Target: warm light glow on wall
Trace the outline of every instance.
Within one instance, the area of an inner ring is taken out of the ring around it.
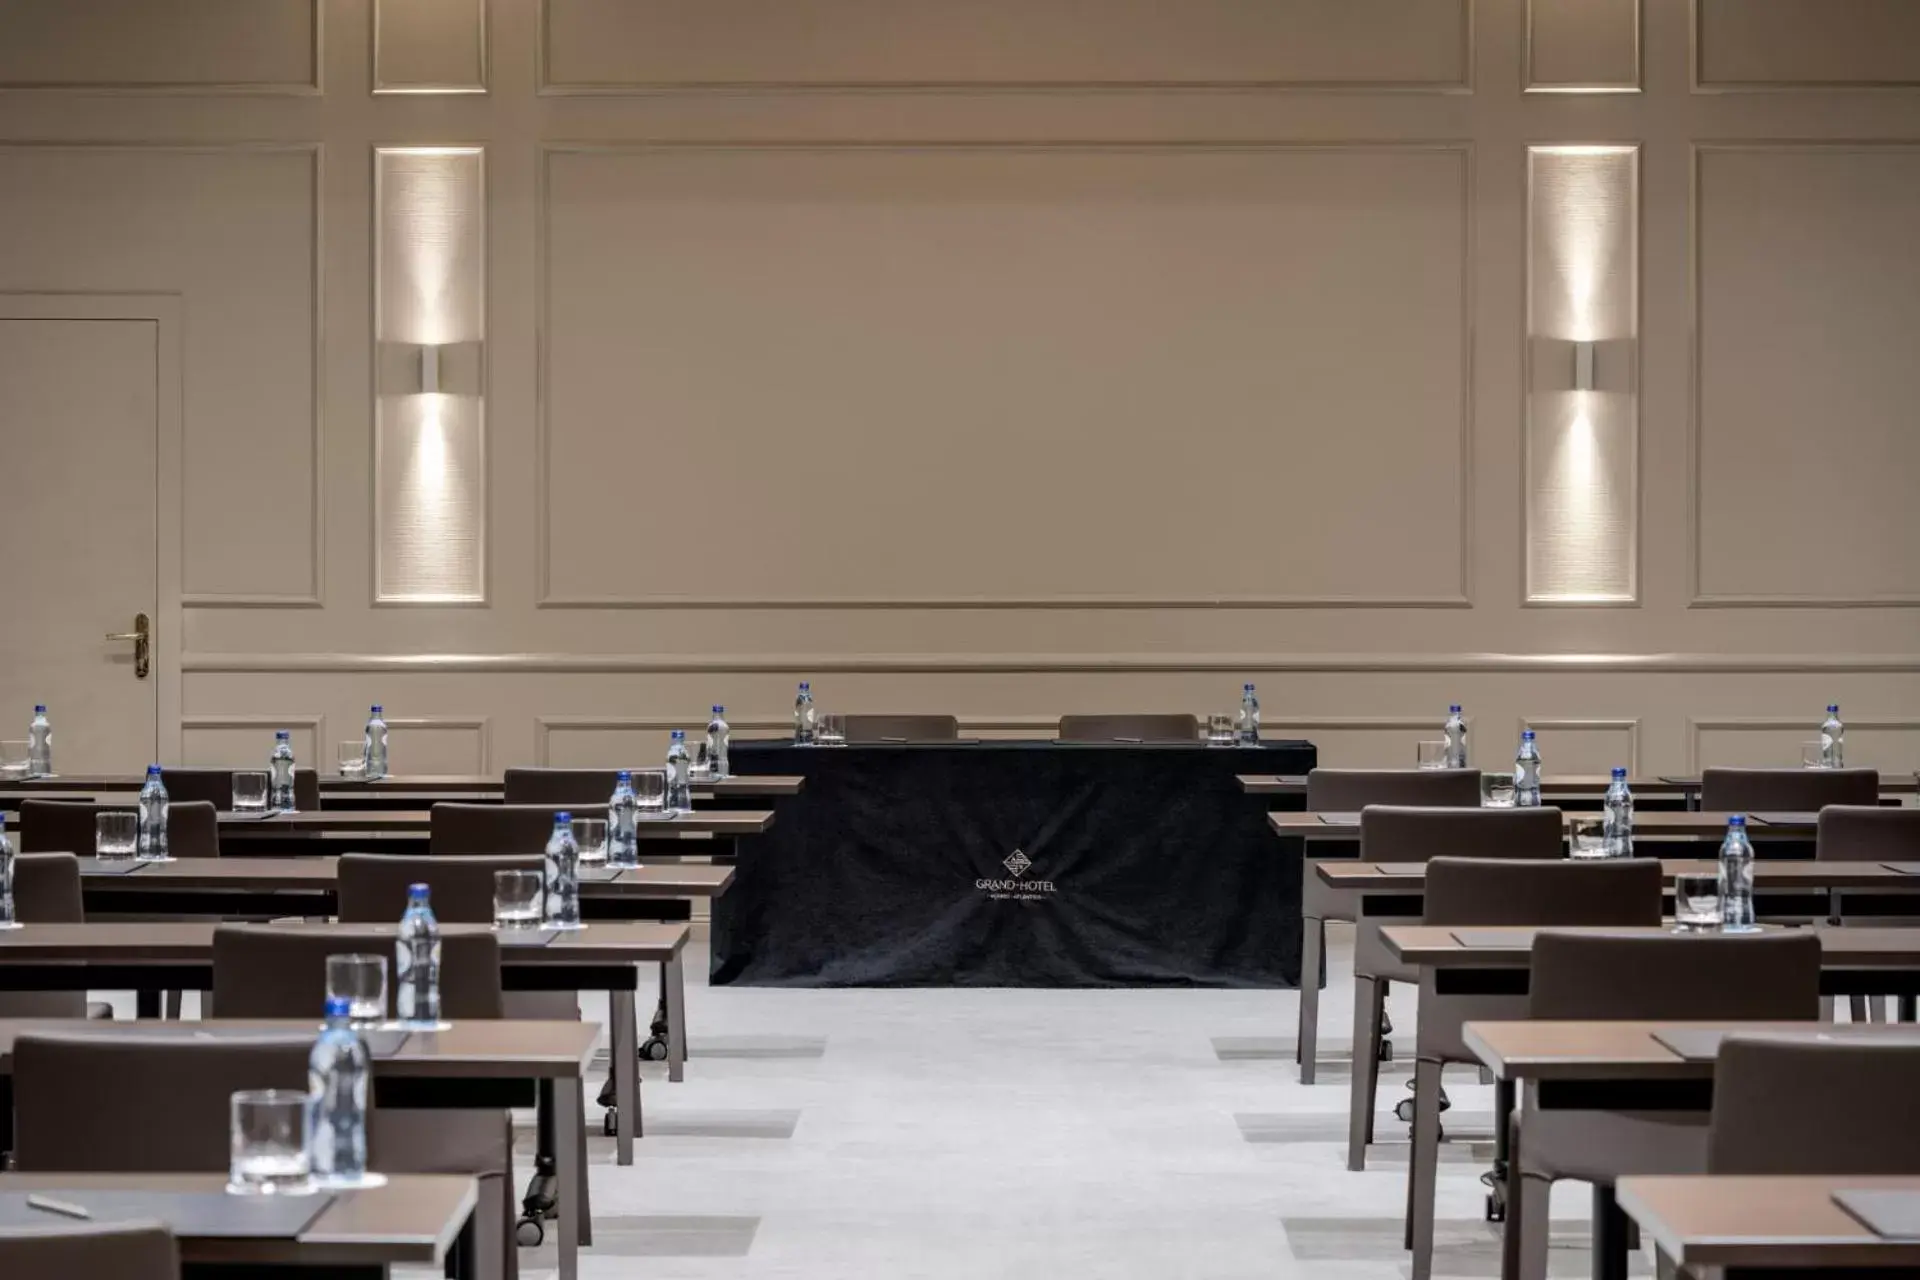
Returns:
[[[377,405],[376,424],[375,600],[382,603],[476,603],[485,599],[484,365],[480,357],[484,328],[484,153],[478,148],[390,148],[375,152]]]
[[[1528,149],[1528,355],[1525,594],[1529,603],[1562,604],[1632,603],[1637,597],[1637,524],[1638,148],[1629,146],[1547,146]]]

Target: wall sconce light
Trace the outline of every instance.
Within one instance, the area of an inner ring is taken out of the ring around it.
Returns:
[[[481,395],[481,343],[475,341],[444,344],[379,343],[379,390],[382,395],[444,394],[472,396]]]
[[[1591,391],[1595,389],[1595,343],[1591,341],[1578,341],[1573,344],[1574,352],[1573,389],[1580,391]],[[423,383],[426,377],[424,359],[433,349],[423,352]],[[437,384],[437,370],[434,375]]]
[[[1635,353],[1637,344],[1631,339],[1595,340],[1587,341],[1537,337],[1532,340],[1532,373],[1530,387],[1534,392],[1634,392],[1637,375]]]

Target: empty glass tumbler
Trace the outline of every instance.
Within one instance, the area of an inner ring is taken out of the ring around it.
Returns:
[[[137,851],[138,837],[138,815],[133,810],[100,812],[96,814],[95,855],[100,858],[117,860],[132,859]]]
[[[373,1026],[388,1018],[388,963],[385,955],[364,954],[340,954],[329,956],[326,963],[326,999],[344,999],[348,1002],[350,1022],[357,1027]]]
[[[269,777],[265,771],[236,771],[231,775],[232,783],[231,807],[234,812],[263,812],[267,808]]]
[[[542,872],[533,870],[505,870],[494,873],[493,919],[496,929],[505,930],[538,929],[544,917],[544,882]]]
[[[605,818],[576,817],[571,820],[571,829],[578,852],[579,862],[583,864],[598,864],[607,861],[607,838],[608,826]]]
[[[1716,930],[1721,926],[1722,914],[1718,872],[1677,874],[1674,884],[1676,930],[1682,932],[1700,932]]]
[[[337,747],[337,766],[339,776],[344,779],[360,780],[365,778],[365,739],[357,739],[340,742]]]
[[[1418,768],[1425,770],[1447,768],[1447,742],[1443,740],[1423,740],[1416,743],[1416,763]]]
[[[667,774],[665,768],[650,768],[631,771],[631,780],[636,799],[638,816],[642,818],[658,818],[666,815]]]
[[[304,1194],[313,1189],[308,1141],[309,1094],[290,1090],[248,1090],[231,1095],[230,1174],[227,1190],[235,1194]]]

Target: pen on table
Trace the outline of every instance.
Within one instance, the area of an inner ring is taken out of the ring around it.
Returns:
[[[29,1207],[70,1218],[82,1220],[91,1220],[91,1212],[83,1206],[37,1194],[28,1194],[26,1201]]]

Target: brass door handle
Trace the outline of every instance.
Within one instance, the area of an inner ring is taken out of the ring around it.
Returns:
[[[147,679],[150,669],[150,649],[151,631],[149,615],[142,612],[136,614],[133,631],[125,633],[109,633],[104,638],[108,641],[130,641],[134,643],[135,674],[138,679]]]

